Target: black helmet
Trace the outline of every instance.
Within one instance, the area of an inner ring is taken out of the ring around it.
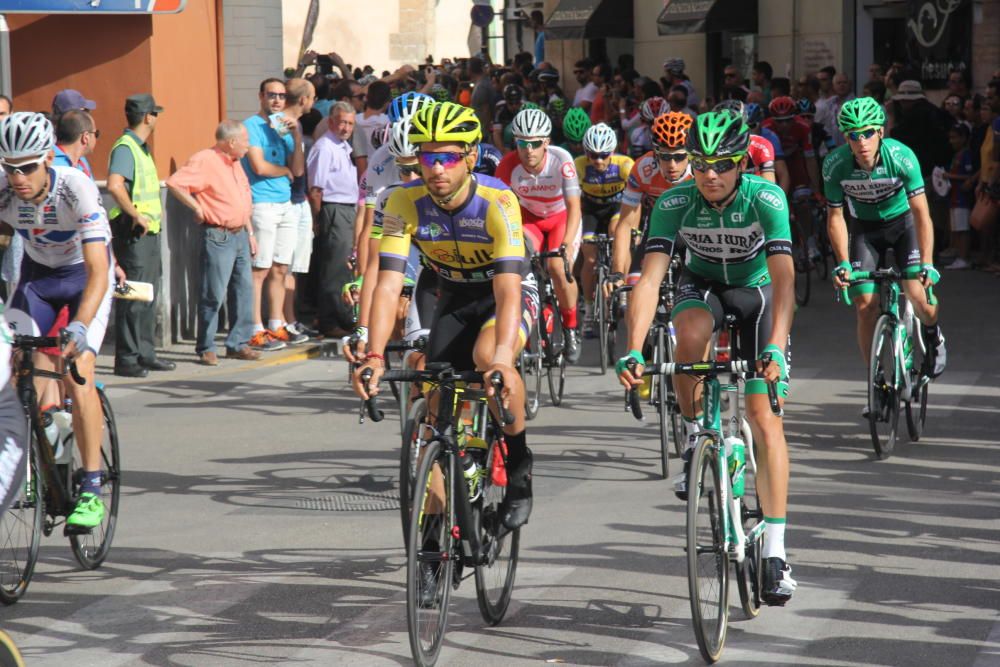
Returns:
[[[503,91],[503,97],[506,103],[511,104],[516,104],[523,101],[525,92],[523,88],[516,84],[508,84]]]

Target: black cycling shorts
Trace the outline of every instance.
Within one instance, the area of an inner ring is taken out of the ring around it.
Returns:
[[[886,223],[869,223],[857,220],[851,220],[849,228],[850,232],[850,253],[852,270],[870,272],[888,266],[887,253],[890,248],[893,252],[895,267],[901,272],[921,266],[921,255],[912,212],[908,212]],[[872,293],[876,290],[872,281],[864,281],[851,286],[848,292],[853,296],[860,294]]]
[[[460,284],[439,278],[439,296],[430,325],[430,332],[426,354],[428,362],[447,362],[460,371],[476,370],[473,355],[474,347],[481,331],[495,325],[496,303],[491,282],[468,284]],[[522,319],[519,335],[522,345],[526,340],[539,312],[539,297],[534,276],[530,274],[522,280]]]
[[[713,331],[719,331],[724,327],[726,314],[734,315],[738,329],[737,354],[740,359],[751,361],[756,359],[771,338],[772,328],[772,287],[770,283],[754,287],[738,287],[716,282],[695,274],[685,267],[679,280],[671,318],[675,319],[678,313],[693,307],[705,309],[713,316]],[[766,393],[766,387],[762,381],[755,382],[751,379],[746,383],[746,394]],[[785,347],[786,374],[791,368],[790,340]],[[787,379],[779,385],[779,397],[787,394]],[[757,374],[750,374],[751,378],[755,378]]]
[[[617,203],[611,205],[600,206],[584,204],[582,218],[582,239],[591,239],[595,236],[601,234],[607,235],[609,230],[609,226],[612,219],[619,215],[620,205]]]
[[[9,384],[0,388],[0,517],[4,514],[23,486],[28,462],[28,434],[27,423],[21,403],[18,399],[14,386]]]

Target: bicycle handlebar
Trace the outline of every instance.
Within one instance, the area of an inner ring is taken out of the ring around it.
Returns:
[[[868,280],[879,282],[888,280],[896,282],[907,280],[921,281],[926,277],[927,273],[924,269],[912,275],[902,275],[894,269],[882,269],[870,272],[852,271],[848,277],[849,286]],[[933,306],[939,303],[933,292],[933,285],[925,288],[928,304]],[[840,297],[847,306],[853,305],[846,286],[840,290]],[[842,281],[846,270],[838,271]]]
[[[359,416],[359,423],[364,424],[364,416],[366,411],[371,421],[378,423],[384,419],[384,412],[377,407],[376,395],[369,395],[368,399],[362,401],[362,407]],[[370,368],[366,368],[362,373],[362,382],[366,388],[373,374]]]
[[[385,352],[402,352],[415,350],[416,351],[423,351],[426,347],[428,340],[426,336],[420,336],[413,340],[407,340],[395,341],[387,343],[385,347]]]
[[[58,337],[52,336],[38,336],[14,335],[14,347],[25,349],[37,349],[55,347],[63,349],[70,339],[69,333],[62,329]],[[78,370],[75,359],[69,361],[67,365],[67,370],[70,375],[75,383],[82,386],[86,383],[86,379],[81,376]]]
[[[557,250],[537,253],[536,256],[540,259],[557,258],[561,258],[563,262],[565,276],[568,283],[572,284],[574,281],[572,274],[572,268],[568,259],[565,246],[563,245]]]

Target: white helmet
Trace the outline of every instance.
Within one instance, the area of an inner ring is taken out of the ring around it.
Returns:
[[[582,144],[585,151],[596,153],[613,153],[617,146],[617,138],[614,130],[609,126],[602,122],[588,128],[583,137]]]
[[[513,136],[517,138],[548,137],[550,136],[552,129],[551,121],[546,113],[539,109],[523,109],[514,116],[511,126]]]
[[[410,122],[410,117],[404,117],[392,124],[390,130],[388,141],[388,150],[395,158],[408,158],[415,157],[417,153],[416,147],[409,142]]]
[[[54,147],[54,131],[51,123],[43,114],[31,112],[16,112],[4,118],[0,124],[0,160],[5,160],[44,155]]]
[[[391,129],[391,125],[387,123],[383,125],[376,126],[372,131],[370,137],[370,141],[372,149],[377,149],[387,142]]]

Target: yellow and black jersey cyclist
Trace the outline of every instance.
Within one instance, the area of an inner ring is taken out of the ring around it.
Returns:
[[[538,311],[538,295],[529,267],[517,198],[505,184],[489,176],[473,175],[481,126],[473,110],[447,101],[420,109],[411,120],[410,142],[417,147],[422,180],[399,187],[391,194],[382,215],[383,235],[379,250],[379,272],[369,319],[369,351],[355,376],[355,390],[363,399],[375,393],[384,369],[384,351],[391,334],[411,244],[416,244],[428,268],[438,275],[439,298],[432,317],[426,353],[428,362],[447,362],[459,370],[478,370],[490,375],[498,371],[504,379],[502,401],[515,418],[504,430],[508,452],[508,485],[501,518],[510,530],[525,524],[531,512],[531,454],[526,444],[523,384],[514,364]],[[367,385],[361,380],[366,368],[373,374]]]
[[[613,234],[618,218],[624,193],[634,162],[630,157],[614,153],[617,147],[617,137],[614,130],[603,122],[589,127],[582,138],[585,155],[575,158],[575,164],[582,192],[582,237],[585,242],[600,234]],[[585,303],[583,332],[585,336],[593,335],[597,256],[599,251],[595,245],[585,243],[582,248],[584,261],[581,274]]]

